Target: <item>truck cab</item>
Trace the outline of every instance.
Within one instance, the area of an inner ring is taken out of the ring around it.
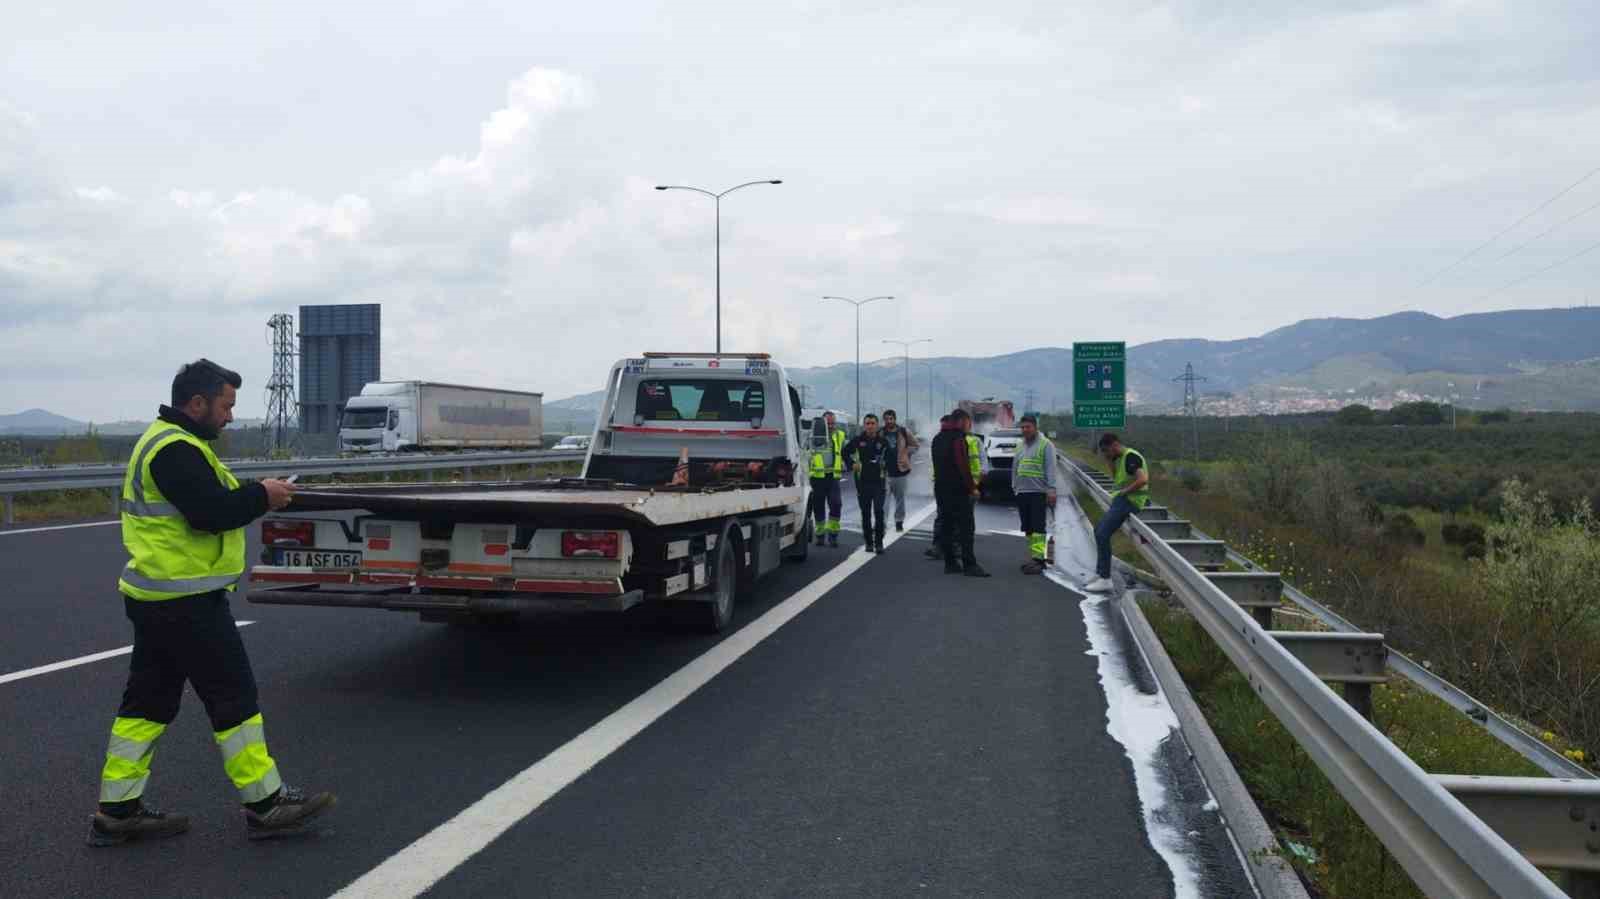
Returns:
[[[340,451],[353,453],[376,452],[395,452],[415,444],[416,414],[404,385],[390,385],[377,382],[366,386],[361,394],[348,399],[340,420],[339,437]],[[382,389],[391,386],[396,389],[389,391]]]
[[[706,354],[649,354],[614,364],[584,471],[585,478],[602,478],[644,485],[670,484],[675,478],[693,486],[734,477],[753,477],[774,481],[793,481],[795,472],[802,471],[809,451],[801,422],[798,392],[790,385],[784,370],[763,354],[742,356]]]

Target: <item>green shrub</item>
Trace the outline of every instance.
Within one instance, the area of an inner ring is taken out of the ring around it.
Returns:
[[[1390,516],[1385,522],[1381,531],[1382,539],[1391,546],[1409,546],[1420,547],[1426,545],[1426,535],[1411,516],[1402,512]]]

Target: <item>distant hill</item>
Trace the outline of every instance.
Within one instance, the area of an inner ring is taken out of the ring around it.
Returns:
[[[1531,382],[1519,383],[1526,374],[1600,357],[1600,308],[1584,307],[1571,309],[1517,310],[1442,318],[1419,312],[1405,312],[1367,320],[1334,318],[1305,320],[1256,338],[1232,341],[1168,340],[1139,345],[1129,355],[1131,389],[1152,398],[1174,391],[1160,386],[1192,363],[1208,380],[1204,388],[1211,392],[1238,392],[1254,387],[1296,387],[1319,391],[1368,391],[1382,394],[1408,388],[1414,375],[1433,373],[1442,393],[1445,381],[1497,381],[1508,405],[1537,407],[1541,401]],[[1585,408],[1600,409],[1599,392]]]
[[[88,427],[87,423],[74,420],[42,409],[35,408],[18,413],[0,415],[0,433],[35,435],[42,436],[84,433]]]
[[[1584,308],[1517,310],[1443,318],[1420,312],[1405,312],[1373,319],[1326,318],[1302,321],[1254,338],[1230,341],[1164,340],[1133,346],[1129,351],[1130,403],[1145,408],[1169,408],[1181,402],[1182,388],[1171,381],[1190,363],[1205,378],[1201,394],[1219,404],[1224,397],[1250,395],[1252,404],[1223,404],[1228,411],[1286,411],[1360,401],[1382,405],[1419,397],[1446,398],[1455,393],[1468,406],[1600,412],[1600,308]],[[927,418],[929,408],[947,409],[958,399],[992,396],[1011,399],[1020,410],[1031,387],[1036,408],[1047,411],[1071,408],[1071,347],[1045,347],[985,358],[945,356],[911,360],[910,411],[912,418]],[[855,365],[843,363],[824,367],[789,367],[791,378],[805,389],[807,405],[855,409]],[[861,373],[862,409],[906,406],[906,371],[900,356],[863,363]],[[603,396],[597,392],[545,404],[549,419],[562,410],[589,426]]]

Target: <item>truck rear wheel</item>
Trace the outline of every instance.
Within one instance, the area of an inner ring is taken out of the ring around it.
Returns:
[[[731,624],[737,591],[739,562],[733,537],[733,527],[730,523],[723,531],[718,541],[709,601],[698,603],[702,629],[709,633],[721,633]]]

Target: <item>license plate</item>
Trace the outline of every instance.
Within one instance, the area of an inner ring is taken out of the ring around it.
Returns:
[[[361,563],[362,553],[354,551],[344,551],[313,549],[276,549],[276,564],[285,567],[310,568],[358,568]]]

